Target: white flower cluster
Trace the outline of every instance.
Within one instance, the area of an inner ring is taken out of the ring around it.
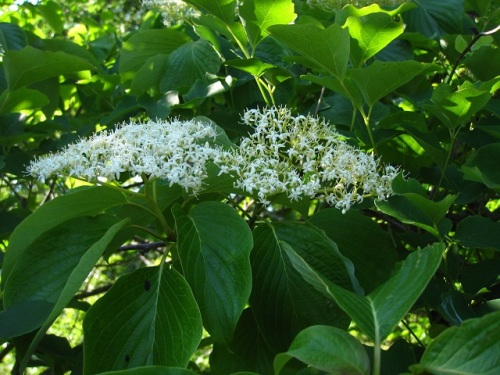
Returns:
[[[161,12],[164,24],[168,27],[174,26],[183,22],[187,19],[190,19],[199,16],[199,12],[194,8],[188,4],[181,0],[142,0],[143,5],[149,8],[156,8]]]
[[[321,199],[345,212],[352,204],[361,202],[365,197],[374,196],[380,199],[385,199],[392,194],[391,183],[398,173],[398,169],[391,166],[381,167],[374,157],[363,152],[346,143],[330,124],[321,119],[302,115],[294,117],[288,109],[275,107],[262,110],[254,109],[246,111],[242,118],[244,123],[254,128],[254,133],[242,140],[240,147],[233,152],[221,154],[216,163],[221,166],[222,173],[236,174],[236,187],[252,194],[256,193],[262,203],[269,203],[269,197],[283,192],[291,201],[305,197]]]
[[[352,5],[356,7],[363,7],[368,6],[375,3],[381,6],[394,7],[398,6],[406,0],[381,0],[377,1],[369,0],[307,0],[308,6],[312,8],[318,8],[325,11],[330,12],[334,12],[341,9],[347,5]]]
[[[241,141],[239,146],[227,150],[217,144],[218,129],[207,122],[172,120],[168,122],[154,121],[124,124],[111,131],[103,131],[92,137],[70,145],[60,152],[39,158],[29,165],[28,173],[43,180],[52,175],[63,175],[86,179],[91,181],[119,179],[121,173],[131,173],[130,177],[140,175],[168,180],[171,185],[176,183],[194,195],[203,190],[209,162],[218,165],[221,174],[229,174],[235,179],[235,188],[258,197],[262,203],[268,204],[275,194],[284,194],[291,200],[298,200],[304,197],[321,199],[345,212],[352,204],[360,202],[368,196],[384,199],[392,194],[391,183],[398,173],[398,169],[391,166],[382,167],[374,157],[361,151],[346,143],[330,124],[321,119],[308,116],[292,116],[290,110],[285,107],[247,110],[242,117],[242,121],[254,129],[253,133]]]
[[[217,137],[217,131],[214,127],[198,121],[180,121],[175,119],[168,123],[157,121],[151,121],[144,123],[131,123],[117,127],[114,131],[103,131],[90,138],[81,140],[77,143],[71,144],[59,153],[42,157],[30,164],[27,172],[43,181],[51,175],[62,175],[85,179],[89,181],[96,181],[103,178],[109,181],[119,178],[121,173],[129,172],[133,175],[146,175],[150,178],[158,178],[167,179],[171,184],[176,184],[195,193],[201,190],[207,173],[206,168],[208,162],[213,159],[218,150],[210,146],[207,140]]]

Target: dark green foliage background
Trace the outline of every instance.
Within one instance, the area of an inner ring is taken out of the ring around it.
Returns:
[[[147,10],[139,1],[107,2],[40,0],[36,5],[5,0],[0,7],[0,257],[2,268],[2,310],[0,314],[0,372],[17,374],[29,366],[51,374],[224,374],[395,374],[500,374],[500,167],[500,0],[413,0],[396,7],[373,5],[358,9],[350,4],[332,13],[309,7],[305,0],[243,0],[236,11],[235,0],[188,0],[202,15],[167,28],[158,9]],[[72,188],[75,182],[58,176],[42,183],[26,175],[26,166],[31,160],[100,130],[133,119],[205,116],[224,129],[228,137],[217,141],[226,145],[247,134],[238,117],[246,108],[285,105],[297,114],[324,116],[352,144],[405,171],[393,183],[395,195],[385,201],[367,200],[344,213],[315,201],[290,202],[277,196],[270,210],[231,195],[232,181],[210,176],[207,193],[186,200],[182,190],[161,180],[154,190],[162,220],[145,213],[144,207],[150,208],[148,185],[143,188],[147,195],[131,198],[106,187]],[[87,344],[69,342],[65,334],[45,333],[65,308],[86,312],[93,303],[83,330]],[[120,247],[134,239],[149,243],[159,240],[136,229],[140,226],[158,234],[174,255],[169,265],[143,266],[158,263],[162,248],[141,252]],[[194,359],[210,354],[210,367],[197,365]],[[100,271],[98,283],[85,283],[86,277]],[[418,341],[401,326],[414,328]],[[202,327],[208,331],[201,343]]]

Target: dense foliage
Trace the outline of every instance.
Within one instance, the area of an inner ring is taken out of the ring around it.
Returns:
[[[496,374],[500,372],[499,252],[500,248],[500,0],[385,1],[191,0],[175,6],[190,7],[173,13],[171,1],[41,1],[36,4],[4,1],[0,15],[0,212],[2,309],[0,313],[1,373],[38,371],[53,374],[324,374]],[[73,338],[71,324],[80,333]]]

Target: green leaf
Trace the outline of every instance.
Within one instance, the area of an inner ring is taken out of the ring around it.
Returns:
[[[1,48],[5,51],[12,50],[19,50],[26,46],[27,42],[26,35],[21,27],[14,23],[10,23],[0,22],[0,44]]]
[[[323,209],[309,219],[309,221],[319,228],[325,231],[326,235],[334,241],[338,246],[340,253],[350,259],[354,265],[356,277],[359,281],[366,293],[370,292],[387,279],[392,269],[398,258],[394,245],[389,235],[381,229],[379,225],[370,218],[353,209],[343,214],[340,210],[334,209]]]
[[[38,4],[38,9],[47,24],[53,29],[56,34],[62,34],[64,30],[64,25],[63,12],[60,6],[56,2],[52,1],[48,1],[43,4]]]
[[[479,216],[469,216],[460,222],[456,228],[454,240],[466,247],[474,249],[494,249],[500,252],[500,222],[495,222],[487,218]]]
[[[445,84],[438,85],[432,94],[431,103],[424,105],[424,109],[436,117],[446,126],[453,131],[460,126],[470,121],[474,114],[485,106],[490,101],[491,97],[489,90],[484,90],[476,88],[470,83],[466,82],[455,91],[452,91],[451,87]]]
[[[254,76],[259,77],[266,71],[274,67],[274,65],[266,63],[256,58],[251,58],[249,59],[240,59],[226,60],[225,65],[233,67],[246,72]]]
[[[292,25],[279,25],[271,26],[268,30],[274,38],[296,52],[300,53],[305,59],[310,67],[317,69],[322,72],[328,73],[342,80],[346,73],[349,56],[350,46],[350,39],[349,32],[339,26],[334,24],[325,29],[312,24],[296,24]]]
[[[381,285],[366,297],[356,294],[333,283],[324,276],[322,271],[312,267],[296,252],[290,248],[286,248],[286,253],[293,265],[297,269],[307,282],[314,286],[317,290],[335,301],[353,320],[368,337],[378,344],[388,336],[399,322],[411,308],[425,288],[439,266],[445,248],[443,243],[436,243],[413,252],[404,261],[400,263],[387,282]]]
[[[124,223],[116,224],[117,219],[107,216],[98,216],[97,218],[79,217],[64,223],[42,234],[33,241],[17,259],[8,278],[5,282],[3,293],[3,303],[8,315],[8,310],[14,308],[18,305],[35,306],[39,300],[44,302],[39,304],[44,311],[35,312],[36,317],[30,317],[26,322],[19,319],[15,327],[6,327],[11,335],[18,336],[36,329],[43,323],[50,325],[78,290],[87,276],[118,230],[122,228]],[[45,302],[51,305],[51,310],[46,310]],[[5,337],[5,333],[0,331],[0,337]],[[32,305],[29,301],[35,301]]]
[[[485,375],[497,375],[500,368],[500,334],[500,312],[488,314],[481,318],[467,320],[459,327],[452,327],[447,329],[428,346],[419,364],[409,367],[413,374],[422,374],[445,375],[449,374],[472,375],[480,374]]]
[[[383,13],[373,13],[362,17],[349,17],[345,24],[349,31],[350,36],[357,41],[361,53],[356,59],[356,66],[360,66],[370,58],[380,51],[396,38],[404,32],[404,24],[400,22],[395,22],[390,15]]]
[[[38,109],[48,104],[49,100],[46,95],[42,94],[40,91],[27,88],[23,87],[13,91],[5,90],[0,96],[0,115],[3,114],[11,113],[26,109]]]
[[[169,29],[154,29],[138,32],[125,42],[121,51],[119,69],[121,74],[128,72],[137,72],[150,58],[160,54],[167,55],[189,41],[190,39],[187,35],[181,32]]]
[[[210,43],[203,39],[200,39],[195,42],[189,42],[183,45],[171,53],[168,59],[167,70],[169,74],[165,75],[160,83],[160,91],[165,92],[173,90],[186,93],[197,80],[206,85],[213,82],[216,75],[219,71],[222,62],[218,54],[213,48]]]
[[[253,1],[244,1],[242,5],[239,8],[239,15],[243,18],[244,22],[242,22],[246,30],[249,42],[254,50],[261,40],[268,35],[267,27],[280,24],[290,24],[296,18],[296,14],[294,12],[294,5],[292,1],[288,0],[255,0]]]
[[[403,15],[403,19],[407,25],[407,31],[414,32],[418,32],[430,38],[436,39],[443,33],[460,34],[463,28],[464,0],[440,0],[439,2],[432,0],[419,0],[414,2],[419,6],[410,10]]]
[[[17,51],[11,50],[6,52],[3,58],[6,78],[10,90],[14,90],[49,78],[85,70],[95,70],[94,65],[80,57],[61,52],[42,51],[26,45],[23,49]]]
[[[333,374],[358,375],[369,375],[370,361],[366,352],[362,345],[352,336],[343,330],[334,327],[317,325],[306,328],[297,335],[287,352],[277,355],[274,362],[274,373],[278,375],[283,367],[290,359],[295,358],[318,370],[324,371]]]
[[[500,143],[494,143],[481,147],[476,151],[472,155],[462,167],[461,169],[464,174],[464,179],[470,180],[482,183],[488,187],[488,188],[497,190],[500,189],[500,171],[498,167],[498,160],[500,160]]]
[[[183,277],[176,271],[163,264],[159,266],[142,268],[119,278],[110,290],[92,306],[85,316],[83,327],[85,339],[84,344],[84,374],[93,374],[102,371],[119,370],[141,366],[156,365],[186,367],[191,356],[197,348],[202,336],[202,324],[199,309],[189,286]]]
[[[456,198],[454,195],[448,195],[439,202],[435,202],[415,193],[406,193],[399,195],[395,195],[384,201],[379,200],[375,202],[378,209],[387,214],[397,219],[403,223],[414,225],[421,228],[438,237],[445,233],[440,233],[440,225],[443,221],[446,214]]]
[[[259,326],[271,348],[278,352],[286,350],[297,333],[308,325],[325,324],[345,328],[348,320],[340,309],[303,280],[303,276],[292,265],[285,254],[291,251],[298,253],[307,262],[320,269],[329,280],[351,290],[360,290],[354,275],[354,270],[351,262],[340,254],[335,243],[319,230],[311,225],[291,224],[263,224],[254,229],[254,239],[255,245],[251,255],[252,267],[254,283],[250,303]]]
[[[372,14],[383,13],[387,14],[392,17],[396,17],[400,14],[416,7],[416,5],[412,2],[403,2],[396,8],[390,9],[386,7],[382,8],[379,4],[375,3],[359,8],[351,4],[348,4],[341,9],[335,12],[335,23],[340,25],[344,25],[348,17],[363,17]]]
[[[159,91],[159,84],[162,78],[167,74],[168,62],[168,55],[162,54],[158,54],[151,57],[136,71],[131,83],[131,92],[135,95],[140,95],[153,88],[155,91]]]
[[[235,0],[186,0],[185,2],[192,5],[201,10],[208,13],[213,15],[221,20],[226,24],[232,24],[235,18],[236,2]]]
[[[155,366],[141,366],[143,367],[132,368],[134,369],[122,370],[117,371],[103,372],[96,375],[196,375],[196,373],[186,369],[173,367]]]
[[[349,71],[349,75],[360,90],[366,103],[371,107],[381,99],[392,92],[410,81],[417,76],[428,70],[428,66],[412,60],[407,61],[387,62],[376,60],[367,68],[353,69]]]
[[[59,281],[64,281],[64,286],[52,310],[31,343],[24,357],[21,367],[22,369],[27,364],[32,354],[44,337],[45,333],[78,291],[81,287],[99,259],[112,244],[116,236],[130,221],[126,219],[111,226],[101,238],[97,241],[83,254],[67,279],[65,275],[57,274],[57,270],[53,265],[51,268],[51,278],[55,273]],[[69,239],[69,244],[62,241],[58,242],[56,246],[44,254],[45,259],[48,253],[57,252],[58,257],[65,255],[64,248],[69,248],[73,242]],[[37,242],[37,252],[43,252],[43,247]],[[80,225],[72,225],[73,230],[81,231]],[[52,264],[62,264],[52,258]],[[46,285],[38,276],[36,281]],[[57,296],[57,291],[53,291],[51,297]],[[64,249],[60,249],[59,243],[63,244]],[[58,241],[50,236],[51,241]],[[27,280],[24,282],[32,282],[35,280]],[[37,258],[33,256],[30,261]],[[44,261],[39,263],[45,264],[46,258]],[[30,272],[35,272],[31,267]],[[15,273],[18,268],[14,268]],[[70,223],[75,224],[72,220]],[[25,254],[29,255],[29,251]]]
[[[347,76],[342,80],[335,77],[329,76],[316,76],[309,73],[307,75],[300,77],[305,80],[310,81],[319,85],[327,88],[333,91],[341,94],[350,100],[355,108],[362,108],[364,104],[363,97],[359,88],[349,76]]]
[[[105,187],[86,187],[84,188],[76,189],[65,195],[52,200],[43,205],[21,223],[15,230],[10,237],[8,249],[4,262],[2,272],[2,283],[4,285],[18,259],[23,256],[23,252],[43,233],[63,223],[79,216],[96,215],[111,207],[122,205],[127,202],[122,192]]]
[[[202,203],[194,207],[186,214],[178,207],[174,207],[173,211],[175,218],[178,237],[178,247],[183,274],[191,286],[201,311],[206,328],[216,342],[229,343],[232,339],[233,333],[239,318],[248,301],[251,289],[251,272],[249,256],[253,243],[250,230],[244,220],[230,207],[222,203],[212,201]]]

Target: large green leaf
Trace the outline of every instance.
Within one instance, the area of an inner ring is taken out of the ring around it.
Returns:
[[[422,374],[445,375],[451,374],[470,375],[480,374],[485,375],[497,375],[500,369],[500,326],[500,312],[487,314],[483,318],[466,320],[460,327],[452,327],[447,329],[428,346],[419,364],[409,367],[413,374]]]
[[[236,0],[186,0],[185,2],[192,5],[201,10],[208,13],[213,15],[221,20],[226,24],[232,24],[235,18],[236,3],[237,4]]]
[[[384,201],[380,200],[375,202],[378,209],[385,213],[398,219],[403,223],[414,225],[421,228],[438,237],[444,234],[448,229],[448,220],[444,217],[456,198],[454,195],[449,195],[438,202],[432,201],[416,193],[404,193],[406,194],[395,195]]]
[[[99,259],[104,253],[108,249],[113,246],[115,238],[120,231],[130,222],[126,219],[111,226],[102,237],[91,246],[81,257],[77,264],[72,270],[70,275],[66,279],[64,274],[57,274],[59,281],[63,281],[64,285],[50,313],[46,318],[45,321],[35,336],[26,353],[21,364],[21,368],[25,368],[32,354],[44,337],[45,333],[78,291],[92,270]],[[80,230],[79,225],[73,225],[73,230]],[[64,250],[59,249],[58,256],[64,253]],[[53,291],[53,297],[58,295],[57,291]],[[43,251],[43,247],[41,248],[37,246],[39,251]],[[53,253],[54,249],[50,249],[49,253]],[[66,248],[71,247],[67,244],[64,244]],[[37,282],[44,282],[38,278]],[[59,246],[55,246],[56,252]],[[75,220],[81,221],[81,218]],[[25,253],[29,255],[29,251]],[[14,272],[17,272],[15,267]]]
[[[398,259],[395,247],[389,235],[381,229],[379,225],[370,218],[353,209],[344,214],[340,210],[334,209],[326,209],[320,211],[310,218],[310,222],[325,232],[337,245],[341,253],[353,262],[356,276],[366,293],[368,293],[375,289],[378,285],[387,280],[394,265]]]
[[[500,143],[492,143],[479,148],[472,155],[462,167],[461,169],[464,174],[465,179],[483,183],[486,186],[491,189],[500,190],[500,170],[498,167],[498,160],[500,160]]]
[[[251,370],[261,374],[272,374],[272,363],[276,353],[270,350],[265,338],[255,320],[254,314],[251,308],[246,308],[237,324],[234,336],[239,339],[233,341],[229,346],[224,344],[214,343],[212,352],[210,354],[210,368],[213,374],[225,375],[240,371],[247,371]]]
[[[124,194],[119,191],[105,187],[84,187],[52,200],[43,205],[21,223],[11,235],[7,252],[5,258],[2,271],[2,284],[4,285],[10,274],[14,265],[22,255],[25,250],[29,246],[43,233],[51,229],[68,220],[81,216],[96,215],[111,207],[123,205],[126,201]]]
[[[401,34],[404,32],[404,24],[400,22],[395,22],[390,15],[383,13],[373,13],[362,17],[349,17],[345,24],[349,31],[350,36],[358,42],[359,52],[355,59],[356,66],[360,66],[370,58],[380,51]],[[355,50],[350,51],[353,55]]]
[[[168,268],[165,263],[155,267],[145,267],[119,278],[110,290],[92,306],[85,316],[83,326],[85,339],[84,344],[84,374],[94,374],[102,371],[119,370],[141,366],[156,365],[186,367],[191,356],[197,348],[202,336],[202,325],[200,312],[190,288],[186,281],[177,271]]]
[[[474,249],[494,249],[500,252],[500,222],[496,222],[481,216],[469,216],[461,221],[456,228],[454,239],[462,245]]]
[[[322,271],[313,267],[299,254],[290,248],[286,248],[286,253],[293,265],[300,273],[304,279],[322,293],[335,301],[353,320],[368,337],[378,344],[388,336],[399,322],[411,308],[425,288],[439,266],[444,249],[444,243],[436,243],[412,253],[399,265],[388,280],[371,293],[365,297],[345,289],[331,282],[324,276]]]
[[[292,25],[279,25],[271,26],[268,30],[274,38],[296,52],[300,53],[306,61],[308,65],[322,72],[330,74],[340,79],[344,78],[347,69],[350,47],[350,37],[348,31],[337,25],[333,24],[325,29],[319,27],[314,24],[296,24]]]
[[[444,84],[437,86],[432,95],[431,104],[424,105],[425,109],[441,121],[444,125],[453,130],[462,125],[469,122],[472,116],[486,105],[490,101],[491,97],[489,90],[476,88],[473,84],[466,82],[455,91],[448,85]]]
[[[366,103],[371,107],[381,99],[403,85],[407,83],[420,74],[426,71],[428,67],[418,62],[411,60],[407,61],[387,62],[376,60],[366,68],[355,69],[349,70],[349,75],[360,90]]]
[[[11,50],[19,50],[26,46],[27,42],[27,37],[23,30],[18,24],[12,23],[0,22],[0,45],[4,51]]]
[[[38,109],[48,104],[49,100],[46,95],[42,94],[40,91],[26,88],[22,87],[13,91],[5,90],[0,96],[0,115],[15,112],[22,110],[29,109]]]
[[[213,77],[217,74],[222,63],[218,54],[213,48],[210,43],[203,39],[200,39],[195,42],[188,42],[177,49],[169,55],[166,71],[167,73],[160,83],[160,91],[165,92],[173,90],[185,93],[198,81],[206,85],[214,81]]]
[[[318,370],[324,371],[332,374],[355,375],[369,375],[370,362],[367,353],[358,340],[343,330],[334,327],[317,325],[306,328],[297,335],[287,352],[277,355],[274,362],[274,373],[278,375],[283,367],[290,359],[295,358]]]
[[[121,51],[120,62],[120,73],[133,72],[137,72],[150,58],[160,54],[167,55],[191,39],[188,36],[181,32],[169,29],[154,29],[138,32],[125,42]]]
[[[90,62],[77,56],[62,52],[42,51],[31,46],[27,46],[20,50],[10,50],[6,52],[3,58],[6,79],[10,90],[14,90],[18,88],[42,81],[52,77],[56,77],[70,73],[86,70],[93,70],[96,68]]]
[[[151,89],[159,92],[159,84],[162,78],[166,73],[168,61],[168,55],[164,54],[157,54],[157,55],[150,57],[135,73],[131,83],[131,92],[135,95],[141,95]]]
[[[404,20],[407,25],[407,30],[413,32],[418,32],[430,38],[438,38],[443,33],[448,33],[457,34],[461,33],[463,26],[464,4],[464,0],[442,0],[438,1],[430,0],[414,0],[418,7],[410,10],[403,15]]]
[[[232,340],[233,333],[239,318],[248,301],[252,285],[249,255],[253,245],[250,229],[244,220],[230,207],[222,203],[210,201],[202,203],[194,207],[186,214],[178,207],[174,207],[173,212],[175,217],[178,240],[178,248],[183,273],[192,288],[202,314],[205,328],[217,342],[228,343]]]
[[[354,277],[354,270],[351,262],[340,254],[335,243],[319,230],[311,225],[290,224],[264,224],[254,229],[254,239],[255,245],[251,255],[254,282],[250,303],[260,329],[273,350],[280,352],[286,350],[297,333],[308,325],[327,324],[344,328],[347,323],[346,317],[338,307],[304,281],[301,275],[288,260],[285,254],[289,251],[297,252],[303,259],[322,271],[330,281],[350,290],[360,290]]]
[[[244,20],[243,24],[245,28],[250,45],[255,48],[264,37],[268,35],[267,28],[273,25],[284,24],[289,24],[296,18],[296,14],[294,12],[294,4],[289,0],[255,0],[253,1],[244,1],[242,5],[239,8],[239,14]]]
[[[19,320],[14,324],[5,325],[0,333],[0,337],[17,336],[31,331],[39,327],[44,323],[50,324],[59,314],[78,290],[101,255],[117,233],[123,226],[123,222],[117,225],[117,219],[109,216],[99,216],[95,218],[87,217],[79,217],[63,223],[56,227],[42,234],[31,243],[16,261],[8,278],[5,282],[3,293],[3,302],[5,309],[2,313],[6,319],[18,311],[20,305],[27,308],[39,306],[41,311],[32,311],[33,316],[25,316],[26,320]]]

